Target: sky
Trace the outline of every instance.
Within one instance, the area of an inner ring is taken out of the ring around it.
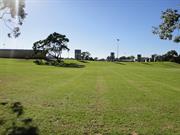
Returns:
[[[156,36],[152,34],[152,26],[158,26],[161,22],[160,15],[161,17],[161,12],[169,8],[180,9],[180,0],[26,0],[26,7],[25,9],[28,14],[21,29],[21,35],[16,39],[9,39],[7,36],[8,30],[1,21],[0,24],[0,49],[32,49],[33,43],[41,39],[45,39],[50,33],[57,32],[66,35],[69,40],[68,46],[70,49],[69,55],[66,51],[62,52],[64,57],[74,57],[74,49],[80,49],[83,51],[89,51],[92,57],[105,58],[112,52],[117,52],[117,47],[119,44],[119,56],[127,56],[141,54],[148,57],[152,54],[163,54],[170,50],[175,50],[180,53],[180,45],[171,41],[161,40]],[[117,43],[117,38],[121,40]]]

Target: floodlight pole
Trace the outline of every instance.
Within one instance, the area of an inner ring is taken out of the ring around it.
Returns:
[[[69,50],[68,52],[68,60],[69,58]]]
[[[119,57],[119,41],[121,40],[117,39],[117,61]]]

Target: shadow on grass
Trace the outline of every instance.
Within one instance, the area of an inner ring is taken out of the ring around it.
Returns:
[[[84,60],[78,60],[79,62],[84,63],[90,63],[88,61]]]
[[[18,117],[23,114],[23,107],[21,103],[19,102],[16,102],[12,103],[12,105],[10,107],[14,114],[15,112],[17,114],[17,118]]]
[[[56,65],[62,67],[75,68],[84,68],[86,66],[84,65],[83,65],[75,63],[62,63],[64,64]]]
[[[2,126],[5,122],[3,119],[0,119],[0,126]]]
[[[116,64],[125,65],[127,64],[120,62],[115,62]]]
[[[11,110],[11,111],[14,115],[15,113],[14,118],[11,119],[7,118],[7,120],[4,119],[6,118],[0,119],[0,125],[4,125],[5,123],[10,121],[11,125],[12,126],[7,127],[4,133],[2,134],[9,135],[39,135],[39,132],[38,127],[34,126],[33,123],[33,119],[31,118],[22,118],[22,117],[24,110],[24,109],[21,103],[19,102],[7,103],[9,102],[1,102],[0,105],[4,107],[5,111],[4,113],[6,113],[8,117],[9,110]]]
[[[75,63],[66,63],[63,61],[59,62],[55,61],[49,61],[35,60],[34,63],[38,65],[43,65],[54,66],[58,67],[73,68],[83,68],[86,66],[84,65],[83,65]]]
[[[149,65],[150,67],[151,64],[147,62],[142,62],[142,64],[147,65]]]

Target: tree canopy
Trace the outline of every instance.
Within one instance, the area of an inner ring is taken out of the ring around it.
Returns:
[[[81,54],[81,58],[84,60],[88,60],[91,54],[87,51],[86,52],[82,52]]]
[[[172,51],[168,51],[164,56],[165,60],[168,61],[173,61],[171,62],[175,61],[175,58],[178,57],[178,53],[174,50],[170,50]]]
[[[165,10],[167,11],[163,11],[161,16],[162,22],[158,27],[153,27],[153,34],[154,34],[158,35],[160,39],[167,40],[172,40],[177,43],[179,43],[180,41],[180,32],[179,34],[180,26],[180,15],[178,11],[179,10],[170,9]]]
[[[20,30],[20,26],[22,25],[25,18],[27,14],[26,15],[25,8],[25,0],[0,0],[0,20],[2,20],[7,27],[8,29],[9,27],[10,32],[8,33],[8,37],[12,37],[12,36],[16,38],[17,37],[21,34]]]
[[[68,50],[69,52],[69,48],[67,46],[68,41],[69,43],[69,39],[64,35],[62,35],[58,33],[54,32],[54,33],[49,35],[46,39],[42,40],[40,40],[34,43],[33,45],[33,49],[35,53],[36,54],[40,53],[44,55],[52,57],[58,61],[59,63],[61,60],[61,55],[63,50]]]

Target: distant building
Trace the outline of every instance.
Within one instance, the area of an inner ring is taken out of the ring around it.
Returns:
[[[150,62],[150,58],[146,57],[142,57],[141,63],[142,62]]]
[[[111,51],[110,56],[107,57],[107,61],[115,61],[115,54],[116,53],[112,52]]]
[[[127,57],[123,56],[118,59],[120,62],[134,62],[135,61],[134,58],[130,57]]]
[[[41,55],[42,56],[38,55],[40,56],[35,55],[34,51],[32,50],[17,49],[0,49],[0,58],[16,58],[27,59],[42,58],[42,59],[46,57],[47,56],[43,56]]]
[[[113,61],[115,60],[115,54],[116,53],[112,52],[110,54],[110,60]]]
[[[143,55],[139,54],[137,56],[137,61],[140,62],[142,61],[142,56]]]
[[[81,58],[81,50],[77,49],[75,51],[75,59],[80,60]]]
[[[156,60],[157,55],[155,54],[151,56],[151,61],[153,62],[157,61]]]

